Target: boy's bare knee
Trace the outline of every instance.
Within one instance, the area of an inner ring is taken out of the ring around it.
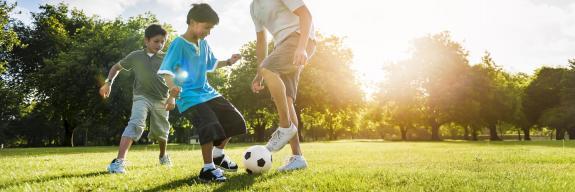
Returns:
[[[265,68],[262,68],[261,71],[263,78],[266,79],[272,78],[279,75],[276,74],[276,73]]]

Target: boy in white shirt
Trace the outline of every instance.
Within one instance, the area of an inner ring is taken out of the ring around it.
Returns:
[[[316,46],[311,14],[302,0],[253,0],[251,6],[251,14],[256,30],[257,37],[256,48],[257,61],[259,65],[257,74],[252,83],[252,90],[255,94],[264,89],[262,82],[264,80],[270,92],[279,115],[279,127],[272,135],[266,146],[270,151],[275,152],[280,151],[289,141],[293,155],[286,164],[278,169],[278,171],[287,171],[306,168],[308,164],[303,157],[299,143],[297,128],[298,122],[294,106],[299,78],[304,66],[313,54]],[[266,31],[269,31],[273,36],[276,48],[267,56],[267,42]]]

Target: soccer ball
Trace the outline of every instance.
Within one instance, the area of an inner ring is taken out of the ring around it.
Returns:
[[[244,158],[243,163],[246,170],[249,174],[261,173],[266,171],[270,169],[272,166],[272,157],[271,153],[268,149],[263,146],[259,145],[255,145],[255,146],[250,147],[245,151],[243,156]]]

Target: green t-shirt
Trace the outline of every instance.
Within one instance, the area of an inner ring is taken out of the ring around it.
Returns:
[[[163,78],[157,74],[159,68],[163,60],[165,54],[161,51],[151,56],[148,55],[147,51],[142,49],[142,50],[133,51],[119,62],[121,67],[129,71],[133,70],[135,77],[133,92],[134,95],[142,95],[147,98],[159,100],[165,100],[168,96],[168,87],[165,82]]]

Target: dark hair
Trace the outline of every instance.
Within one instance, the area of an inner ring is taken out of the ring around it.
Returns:
[[[145,38],[149,39],[158,35],[161,35],[165,37],[167,35],[167,31],[164,29],[163,29],[161,25],[157,24],[153,24],[149,26],[145,29]]]
[[[210,23],[216,25],[219,23],[219,18],[217,14],[209,5],[205,3],[200,3],[202,4],[193,4],[187,15],[187,19],[185,23],[190,24],[192,20],[197,22],[204,23]]]

